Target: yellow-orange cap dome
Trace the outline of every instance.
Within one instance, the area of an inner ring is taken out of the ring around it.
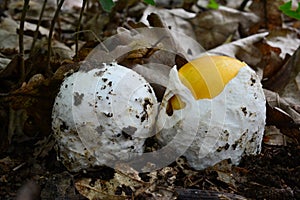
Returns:
[[[240,69],[246,65],[245,63],[238,60],[234,58],[223,56],[204,56],[191,61],[183,66],[179,71],[179,77],[182,82],[192,93],[196,100],[200,99],[209,98],[213,98],[222,92],[227,83],[237,75]],[[173,109],[177,110],[182,108],[182,102],[176,97],[170,99]]]

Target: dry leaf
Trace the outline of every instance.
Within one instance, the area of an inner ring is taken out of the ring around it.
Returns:
[[[287,68],[291,70],[288,83],[285,87],[280,93],[283,98],[288,102],[289,102],[294,109],[297,110],[298,113],[300,113],[300,108],[299,110],[300,104],[300,46],[297,51],[294,54],[289,60],[286,64],[288,66]],[[300,122],[300,118],[299,118],[294,120],[298,122],[299,124]]]
[[[159,8],[155,7],[149,6],[146,10],[141,20],[145,24],[150,24],[150,26],[159,27],[164,27],[162,28],[170,29],[170,32],[168,33],[168,37],[171,37],[169,41],[165,40],[164,45],[165,49],[176,53],[180,53],[185,56],[191,58],[195,58],[201,53],[205,51],[202,46],[197,43],[195,34],[193,29],[189,21],[196,15],[193,13],[188,12],[181,9],[171,9],[173,10]],[[159,17],[162,24],[159,26],[159,23],[156,23],[155,19],[151,18],[149,19],[148,15],[155,15],[159,16]],[[160,38],[162,35],[166,35],[166,33],[161,35],[160,31],[157,31],[157,36],[154,38]]]
[[[1,58],[0,56],[0,71],[1,71],[6,68],[6,67],[11,61],[11,59],[5,58],[2,57],[0,53]]]
[[[5,18],[1,19],[0,28],[0,49],[13,49],[18,50],[19,48],[19,43],[18,41],[19,37],[17,33],[17,30],[19,27],[18,23],[12,19],[7,17],[8,18]],[[23,41],[24,49],[26,50],[30,50],[32,41],[32,37],[31,37],[24,35],[24,43]]]
[[[218,10],[212,10],[200,13],[191,21],[193,25],[197,40],[205,49],[209,49],[214,48],[221,44],[225,42],[228,38],[233,36],[235,40],[247,35],[249,35],[249,30],[254,24],[259,22],[259,18],[253,13],[241,12],[237,10],[220,6]]]
[[[282,98],[276,93],[265,89],[264,91],[268,105],[267,103],[267,119],[266,121],[267,125],[273,125],[280,129],[281,132],[286,135],[292,138],[297,140],[299,143],[300,139],[300,128],[299,130],[300,124],[299,126],[300,113],[293,108],[284,98]]]
[[[81,8],[82,4],[82,1],[84,0],[75,0],[77,1],[71,0],[65,0],[63,5],[62,10],[72,10],[75,6],[75,8],[78,7],[76,8]]]
[[[263,32],[265,33],[261,33],[255,34],[250,36],[230,43],[222,45],[208,51],[209,54],[225,55],[227,56],[234,57],[247,63],[249,66],[256,67],[259,62],[261,61],[262,57],[262,56],[256,45],[256,43],[262,41],[268,34],[268,32]]]
[[[250,8],[252,12],[259,16],[260,16],[261,19],[260,26],[264,28],[273,29],[279,27],[281,27],[282,23],[282,14],[278,7],[284,3],[283,0],[263,0],[265,1],[259,0],[254,0],[251,5]]]
[[[39,18],[40,13],[43,4],[38,0],[30,0],[29,3],[29,8],[26,14],[26,19],[31,20],[35,20],[36,22]],[[19,20],[21,17],[21,12],[23,9],[23,3],[25,2],[18,0],[13,0],[15,1],[10,1],[8,5],[9,13],[13,18]],[[55,9],[57,4],[56,1],[50,0],[49,0],[45,9],[43,16],[43,20],[51,20],[54,14]]]
[[[150,69],[148,70],[156,74],[148,74],[154,77],[157,77],[161,71],[166,72],[165,68],[170,68],[174,66],[178,60],[179,54],[182,59],[193,56],[195,55],[187,55],[189,50],[197,55],[199,55],[200,50],[196,50],[196,45],[192,44],[188,50],[183,49],[181,45],[182,40],[178,41],[175,35],[167,29],[159,28],[143,28],[132,30],[122,29],[120,28],[117,35],[104,41],[101,46],[96,47],[89,56],[89,58],[98,62],[106,62],[116,60],[121,64],[127,67],[134,69],[147,78],[147,76],[150,83],[155,83],[152,78],[148,77],[147,70],[144,75],[140,69],[141,67]],[[105,47],[108,52],[103,52]],[[163,68],[159,69],[161,65]]]
[[[281,51],[279,57],[283,60],[286,58],[287,54],[291,57],[300,45],[299,32],[298,34],[295,30],[287,29],[276,29],[271,31],[270,31],[268,36],[266,38],[266,43],[273,47],[281,48],[280,49]]]
[[[134,179],[127,175],[119,172],[116,172],[113,178],[108,181],[106,180],[86,178],[81,179],[75,182],[75,186],[79,193],[80,193],[84,196],[90,200],[103,199],[119,200],[123,200],[134,197],[137,190],[146,186],[147,184],[142,181]]]
[[[262,55],[262,59],[258,66],[263,69],[263,82],[264,87],[273,91],[278,91],[282,90],[291,79],[290,76],[291,72],[296,68],[296,64],[293,65],[288,61],[297,49],[299,47],[300,41],[297,37],[297,33],[294,31],[283,29],[279,29],[277,30],[271,30],[269,35],[262,42],[257,44],[258,47]]]
[[[262,42],[257,43],[257,46],[262,55],[262,58],[259,64],[258,65],[262,70],[263,68],[263,77],[264,81],[268,81],[268,79],[274,77],[275,74],[281,69],[284,62],[279,56],[279,55],[281,52],[280,48],[273,47],[267,44],[266,41],[267,40],[260,41]],[[265,87],[267,86],[265,85],[264,85]]]
[[[191,25],[187,20],[192,18],[195,17],[195,13],[188,12],[182,9],[166,9],[157,7],[149,6],[148,6],[146,10],[145,10],[142,19],[141,17],[141,22],[142,22],[147,25],[149,25],[147,18],[149,14],[154,13],[160,16],[160,17],[165,24],[173,31],[180,32],[185,34],[193,38],[196,38],[193,29]]]
[[[266,126],[265,129],[265,131],[263,139],[264,144],[270,145],[281,146],[286,146],[286,139],[285,135],[282,134],[278,128],[275,127],[277,126]]]

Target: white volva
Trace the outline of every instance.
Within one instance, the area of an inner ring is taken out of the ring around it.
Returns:
[[[187,148],[184,154],[189,164],[194,168],[200,170],[226,159],[231,159],[233,164],[238,164],[243,155],[256,154],[260,152],[264,129],[266,112],[265,105],[265,99],[262,87],[256,74],[250,67],[246,66],[241,68],[236,76],[228,82],[221,93],[212,99],[200,99],[198,100],[192,99],[197,103],[185,102],[186,106],[179,110],[173,110],[173,113],[168,115],[166,110],[169,99],[175,94],[179,96],[183,101],[190,98],[184,98],[185,93],[179,94],[180,90],[172,91],[175,84],[178,89],[178,84],[181,84],[181,88],[186,88],[183,84],[179,82],[178,73],[174,66],[170,74],[170,80],[166,94],[163,100],[157,123],[157,126],[160,133],[156,136],[163,146],[167,144],[179,133],[183,139],[182,144],[187,144],[193,134],[194,135],[193,142]],[[196,133],[190,133],[190,128],[182,123],[189,118],[195,118],[198,124]],[[177,148],[184,148],[180,144]],[[192,110],[188,105],[194,106]],[[188,113],[184,110],[189,109]]]
[[[106,165],[113,166],[114,162],[130,159],[143,153],[143,145],[146,138],[151,134],[157,112],[157,101],[153,90],[149,83],[141,76],[134,71],[114,63],[110,63],[94,69],[77,72],[66,78],[62,84],[55,101],[52,113],[52,127],[57,143],[58,156],[66,167],[72,171],[77,171],[98,166]]]

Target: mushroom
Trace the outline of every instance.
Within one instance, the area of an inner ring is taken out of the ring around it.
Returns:
[[[260,80],[254,71],[245,63],[233,58],[222,56],[202,56],[184,65],[177,71],[176,66],[172,69],[169,76],[170,78],[161,106],[158,116],[157,127],[159,131],[157,138],[162,145],[166,145],[172,141],[177,140],[177,151],[182,151],[188,162],[195,169],[200,170],[213,165],[225,159],[230,159],[233,164],[238,165],[243,155],[258,154],[261,150],[261,146],[264,130],[266,114],[265,102],[265,98]]]
[[[78,171],[106,165],[112,167],[116,163],[120,161],[127,161],[143,153],[143,145],[146,138],[151,134],[157,114],[157,101],[153,90],[149,83],[140,75],[132,70],[113,62],[108,64],[102,64],[91,69],[87,69],[76,72],[66,78],[61,85],[60,90],[55,100],[52,113],[52,127],[56,141],[56,147],[59,158],[69,171]]]

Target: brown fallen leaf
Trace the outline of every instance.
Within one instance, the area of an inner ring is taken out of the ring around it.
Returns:
[[[133,65],[138,64],[143,64],[145,63],[145,59],[149,58],[154,53],[160,49],[155,48],[143,48],[135,50],[132,51],[126,54],[121,57],[118,58],[118,63],[122,65],[127,67],[132,68]]]
[[[23,84],[23,86],[11,92],[5,97],[5,101],[9,101],[12,109],[16,111],[25,110],[25,114],[26,118],[22,120],[21,127],[23,129],[23,133],[31,137],[39,135],[40,136],[45,136],[49,134],[51,130],[51,115],[53,103],[61,83],[67,73],[71,70],[77,70],[79,66],[77,63],[72,63],[61,66],[51,78],[45,78],[41,75],[37,74],[30,79],[27,84]]]
[[[235,40],[242,38],[248,35],[250,28],[260,21],[259,17],[253,13],[247,12],[242,12],[231,8],[227,8],[222,6],[220,6],[218,10],[210,10],[205,12],[199,13],[194,19],[190,20],[193,25],[197,40],[206,50],[211,49],[216,47],[222,44],[231,36]]]
[[[263,140],[264,144],[276,146],[286,146],[287,144],[286,137],[280,131],[276,126],[266,126],[265,129]]]
[[[110,62],[114,60],[123,65],[129,68],[133,68],[135,64],[141,64],[155,62],[161,62],[163,63],[170,62],[174,63],[176,54],[171,52],[176,52],[175,45],[172,45],[172,36],[166,29],[158,28],[154,30],[149,28],[133,29],[118,28],[118,34],[106,40],[100,45],[95,48],[88,57],[93,59],[100,63],[105,62]],[[163,54],[165,60],[161,59],[156,55],[160,55]],[[107,51],[104,53],[100,54],[99,51]]]
[[[275,48],[280,48],[280,57],[283,61],[287,56],[292,56],[297,49],[300,45],[299,31],[295,30],[297,29],[285,28],[280,28],[276,29],[269,31],[269,35],[266,38],[266,43]]]
[[[279,56],[279,55],[281,52],[280,48],[273,47],[268,44],[267,44],[265,40],[264,40],[261,42],[257,43],[257,47],[258,47],[262,55],[262,57],[261,61],[258,65],[259,67],[263,69],[263,79],[265,80],[269,80],[267,79],[271,78],[281,69],[284,62]]]
[[[300,62],[299,55],[299,47],[300,41],[295,31],[282,29],[278,30],[272,30],[266,38],[264,43],[259,46],[264,56],[261,65],[264,65],[264,78],[263,82],[264,87],[273,91],[279,92],[286,88],[288,83],[292,84],[292,83],[300,70],[298,68]]]
[[[299,110],[300,104],[300,45],[298,49],[294,54],[291,58],[290,58],[286,64],[285,63],[286,67],[287,68],[291,70],[289,77],[289,81],[282,91],[280,91],[280,94],[285,100],[289,102],[294,109],[299,113],[300,113],[300,108]],[[299,118],[295,118],[295,120],[299,123],[300,123],[300,119]]]
[[[266,121],[267,125],[273,125],[277,127],[283,134],[289,137],[294,139],[299,142],[300,140],[300,125],[298,121],[300,116],[300,113],[293,109],[289,103],[282,98],[276,93],[265,89],[264,92],[266,97],[267,103],[267,117]]]
[[[169,29],[174,31],[183,33],[190,36],[190,37],[195,38],[195,34],[191,25],[189,21],[188,20],[193,18],[194,16],[195,18],[195,13],[189,12],[180,8],[181,9],[168,9],[155,6],[156,7],[150,6],[148,6],[146,10],[143,12],[143,16],[141,18],[141,22],[148,25],[156,27],[160,27],[169,28]],[[151,16],[149,19],[148,17],[151,13],[155,13],[155,15],[159,16],[160,20],[155,19],[155,17],[151,19]]]
[[[254,13],[261,18],[260,24],[259,25],[261,28],[274,29],[282,26],[282,14],[278,8],[278,7],[284,3],[283,0],[254,0],[250,6],[250,10]]]
[[[231,188],[236,190],[237,189],[236,180],[235,181],[236,176],[234,176],[234,169],[231,163],[227,160],[224,160],[207,169],[205,170],[212,172],[216,172],[218,176],[217,177],[218,180],[221,181],[226,184]]]
[[[130,198],[134,198],[135,192],[139,189],[149,185],[140,180],[135,179],[125,174],[116,171],[113,178],[109,180],[105,180],[88,178],[84,178],[80,179],[75,182],[75,186],[78,192],[90,200],[103,199],[120,200],[124,200]]]
[[[265,90],[265,94],[268,102],[270,106],[267,120],[269,120],[270,124],[275,126],[280,129],[282,133],[295,139],[299,142],[300,140],[300,129],[299,131],[300,123],[300,88],[297,81],[300,73],[300,48],[294,53],[294,54],[282,68],[285,69],[280,75],[276,76],[278,80],[274,79],[272,88],[281,89],[278,94],[269,90]],[[282,83],[281,84],[280,80],[285,82]]]

